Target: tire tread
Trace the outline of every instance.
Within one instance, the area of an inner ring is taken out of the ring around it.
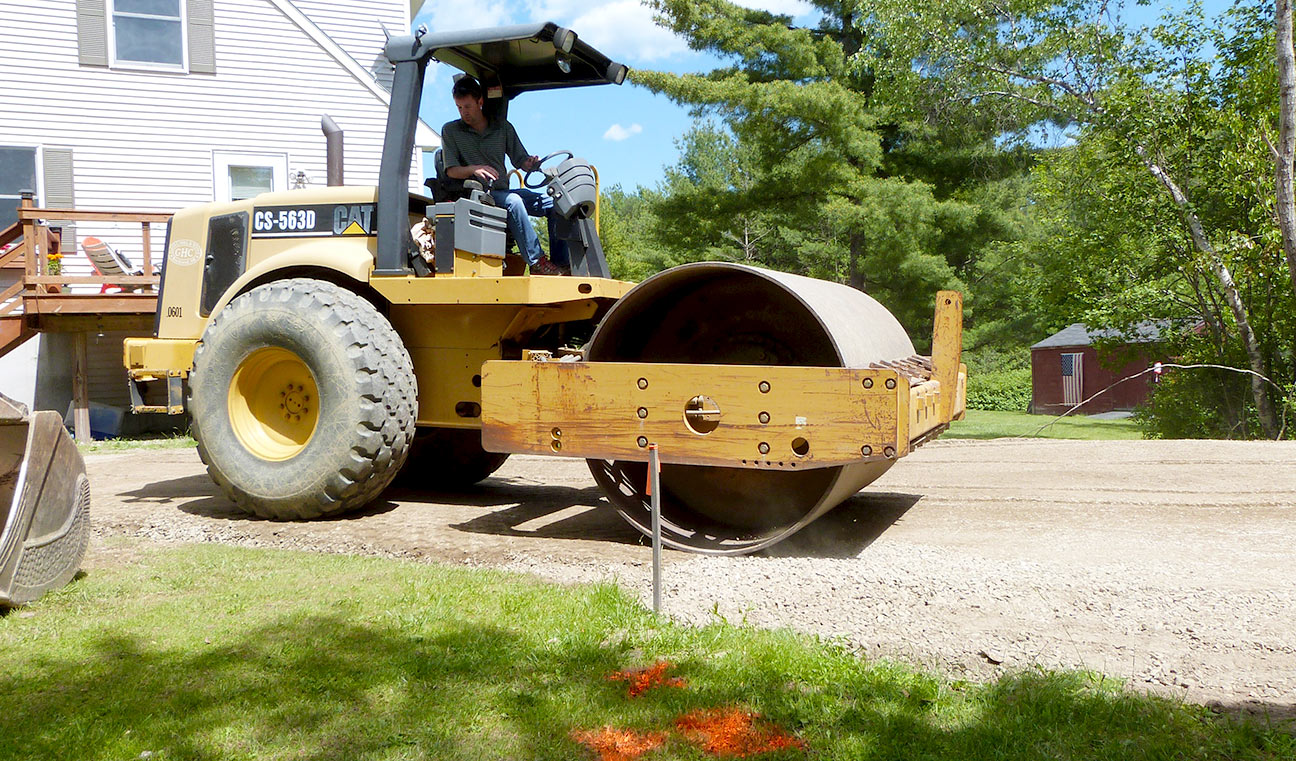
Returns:
[[[211,321],[195,352],[189,398],[191,409],[196,395],[207,393],[202,382],[207,344],[222,332],[224,324],[250,309],[272,304],[290,307],[293,312],[316,315],[332,334],[347,344],[341,354],[353,367],[351,381],[358,386],[362,419],[357,423],[350,449],[353,462],[337,469],[315,491],[289,503],[265,503],[238,484],[240,480],[224,472],[204,444],[204,434],[198,416],[194,416],[193,429],[200,456],[218,487],[240,508],[261,517],[278,520],[311,519],[355,510],[377,498],[395,477],[407,458],[414,435],[417,412],[417,391],[411,358],[398,333],[374,306],[360,296],[332,283],[302,277],[271,282],[235,298]],[[213,390],[223,398],[227,388]]]

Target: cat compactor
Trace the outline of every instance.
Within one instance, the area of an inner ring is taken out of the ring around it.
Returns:
[[[243,202],[203,205],[177,213],[170,223],[155,337],[127,340],[124,354],[134,390],[147,381],[167,384],[168,404],[136,410],[190,412],[200,453],[217,485],[243,510],[271,519],[309,519],[354,510],[376,498],[403,467],[405,482],[440,491],[487,478],[513,452],[584,458],[612,505],[635,526],[647,530],[646,465],[650,442],[660,446],[665,541],[673,546],[708,553],[746,553],[778,542],[848,498],[963,412],[965,370],[960,366],[961,302],[956,292],[938,294],[932,357],[920,357],[894,317],[874,299],[847,286],[735,264],[699,263],[672,268],[636,285],[610,278],[598,238],[596,172],[572,154],[549,156],[535,182],[553,197],[571,253],[571,276],[512,275],[504,214],[483,191],[434,181],[432,198],[409,192],[410,157],[425,68],[433,58],[478,77],[487,92],[488,112],[503,116],[509,100],[526,91],[623,82],[626,70],[554,23],[391,39],[386,51],[396,71],[378,188],[343,187],[264,194]]]

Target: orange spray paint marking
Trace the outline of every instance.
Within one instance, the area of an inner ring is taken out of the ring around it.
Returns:
[[[723,709],[708,709],[693,711],[676,720],[676,729],[688,740],[705,752],[722,757],[742,757],[788,749],[804,749],[804,743],[770,722],[760,719],[759,715],[735,708]]]
[[[597,730],[573,730],[571,734],[572,740],[587,746],[596,753],[601,761],[636,761],[642,754],[660,747],[665,741],[667,736],[665,732],[638,733],[632,730],[619,730],[608,727]]]
[[[668,661],[660,661],[652,666],[644,669],[637,669],[615,672],[607,677],[611,681],[626,681],[630,684],[628,693],[631,698],[637,697],[647,690],[659,686],[682,688],[687,686],[686,680],[679,677],[666,677],[665,672],[672,666]]]
[[[645,488],[645,496],[652,497],[652,491],[653,475],[651,471],[651,464],[650,466]],[[657,444],[649,444],[648,448],[650,452],[657,450]]]

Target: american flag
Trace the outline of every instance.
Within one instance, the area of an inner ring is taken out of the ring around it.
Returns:
[[[1063,403],[1070,405],[1075,405],[1080,403],[1082,399],[1081,394],[1083,372],[1082,367],[1082,361],[1083,355],[1079,353],[1062,353],[1061,358],[1061,370],[1063,386]]]

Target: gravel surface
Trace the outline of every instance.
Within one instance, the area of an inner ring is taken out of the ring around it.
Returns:
[[[1296,712],[1296,443],[996,440],[935,442],[904,459],[879,481],[797,536],[762,555],[728,559],[666,552],[664,603],[668,615],[693,624],[723,619],[760,627],[788,627],[834,639],[869,655],[902,659],[959,678],[989,678],[1007,668],[1087,668],[1128,682],[1136,688],[1285,718]],[[616,581],[649,602],[650,550],[602,501],[582,462],[514,456],[497,475],[470,492],[455,494],[389,490],[385,500],[356,516],[309,523],[276,523],[243,517],[218,493],[192,450],[152,450],[89,457],[96,536],[125,535],[165,542],[211,542],[424,559],[524,571],[555,582]],[[101,542],[95,542],[88,565],[92,573]]]

